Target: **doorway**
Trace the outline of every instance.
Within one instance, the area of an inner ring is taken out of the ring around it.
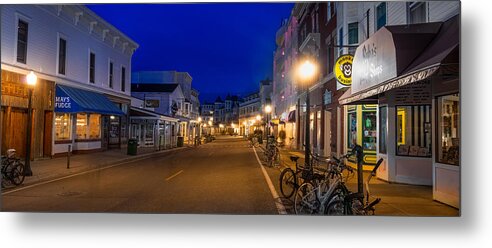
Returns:
[[[324,156],[330,156],[331,152],[332,135],[331,128],[331,111],[327,110],[325,110],[325,116],[324,114],[325,119],[324,121],[325,125],[324,126],[325,130],[324,131]]]

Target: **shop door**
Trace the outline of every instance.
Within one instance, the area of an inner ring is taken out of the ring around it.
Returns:
[[[109,136],[109,120],[108,116],[103,116],[102,119],[102,133],[101,148],[105,150],[109,149],[108,148]]]
[[[43,147],[43,155],[46,157],[51,157],[52,151],[52,142],[53,118],[53,112],[51,111],[45,111],[44,120],[44,131],[43,136],[44,134]]]
[[[16,150],[17,156],[21,157],[25,156],[26,137],[27,121],[27,109],[10,108],[10,112],[8,108],[2,108],[2,148],[2,154],[5,154],[7,150],[12,148]]]
[[[331,112],[329,111],[325,111],[325,122],[324,129],[325,127],[324,134],[324,155],[326,156],[330,156],[331,152],[332,135],[331,128]]]

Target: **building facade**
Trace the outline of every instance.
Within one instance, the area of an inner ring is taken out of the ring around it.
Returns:
[[[29,90],[25,80],[25,75],[32,71],[38,78],[37,83],[33,88],[33,122],[32,131],[33,137],[31,145],[32,158],[49,157],[63,154],[71,150],[78,153],[124,147],[128,137],[128,111],[130,103],[130,84],[131,58],[138,44],[100,17],[84,6],[78,5],[2,5],[2,34],[1,53],[2,73],[2,112],[1,116],[2,134],[2,153],[9,148],[15,148],[21,156],[25,155],[27,120],[27,94]]]
[[[263,123],[261,107],[261,101],[259,93],[255,92],[244,97],[242,102],[239,107],[239,122],[241,126],[240,135],[249,136],[247,135],[253,134],[254,130],[258,129],[263,127]]]
[[[383,2],[345,3],[339,5],[339,14],[343,12],[338,29],[340,33],[348,32],[344,41],[350,43],[350,37],[354,36],[358,46],[355,50],[342,52],[354,54],[352,86],[339,100],[344,106],[344,117],[347,123],[344,127],[345,144],[356,142],[366,149],[373,151],[375,157],[384,159],[383,164],[378,171],[377,176],[382,179],[391,182],[433,186],[433,198],[459,208],[460,195],[459,187],[460,183],[459,144],[460,137],[459,104],[460,100],[459,83],[459,24],[460,2]],[[412,42],[405,42],[405,37],[412,37]],[[375,67],[367,67],[372,63]]]

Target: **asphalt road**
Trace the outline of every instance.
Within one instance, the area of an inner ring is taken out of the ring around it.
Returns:
[[[160,157],[133,162],[102,170],[40,185],[13,192],[7,192],[2,195],[2,211],[53,212],[96,212],[141,213],[249,214],[279,214],[283,205],[276,203],[274,192],[278,192],[278,180],[279,170],[275,168],[261,168],[254,152],[242,138],[219,137],[214,142],[195,148],[167,154]],[[265,172],[272,181],[269,186]]]

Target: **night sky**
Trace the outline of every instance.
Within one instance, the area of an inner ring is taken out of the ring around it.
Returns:
[[[228,4],[148,4],[88,5],[89,8],[123,32],[139,44],[132,61],[132,71],[153,70],[167,70],[188,71],[193,78],[192,86],[200,91],[200,100],[213,101],[217,95],[223,96],[228,93],[237,94],[244,94],[257,90],[259,81],[267,77],[272,78],[273,60],[273,53],[275,49],[275,34],[284,18],[288,18],[294,4],[278,3],[232,3]]]

